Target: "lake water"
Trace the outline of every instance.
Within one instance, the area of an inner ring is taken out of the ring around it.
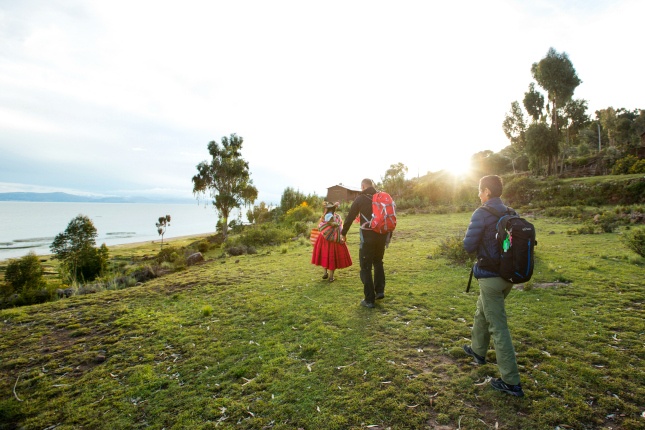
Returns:
[[[160,216],[170,215],[171,219],[163,240],[183,236],[215,233],[215,228],[218,217],[214,207],[195,204],[129,203],[63,203],[41,202],[0,202],[0,260],[22,257],[32,250],[36,255],[46,255],[51,254],[49,247],[55,236],[65,231],[70,221],[78,215],[84,215],[90,218],[97,230],[96,244],[99,246],[104,243],[108,246],[120,244],[161,240],[156,225]]]

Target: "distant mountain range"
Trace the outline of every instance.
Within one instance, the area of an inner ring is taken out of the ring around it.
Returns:
[[[0,193],[0,201],[40,202],[74,202],[107,203],[175,203],[179,204],[190,203],[196,203],[195,199],[170,198],[154,199],[143,197],[114,197],[83,196],[59,192],[44,193],[24,192],[10,192],[8,193]]]

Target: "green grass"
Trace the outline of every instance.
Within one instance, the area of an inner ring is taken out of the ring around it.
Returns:
[[[507,311],[526,397],[519,400],[495,391],[484,381],[498,375],[493,348],[486,357],[492,363],[477,367],[460,349],[468,340],[478,292],[477,286],[464,293],[470,268],[452,265],[438,253],[441,241],[464,231],[471,214],[462,214],[400,216],[398,229],[385,257],[387,281],[386,298],[373,309],[359,307],[363,289],[358,278],[358,231],[353,227],[348,238],[354,266],[338,271],[333,285],[321,279],[322,269],[310,264],[311,246],[305,239],[252,254],[222,259],[216,249],[206,262],[132,288],[74,297],[45,304],[0,311],[0,428],[42,429],[46,428],[259,429],[423,429],[427,428],[462,429],[645,429],[645,319],[644,262],[621,243],[619,233],[567,235],[576,225],[571,221],[540,217],[533,220],[538,232],[537,265],[533,280],[507,298]]]

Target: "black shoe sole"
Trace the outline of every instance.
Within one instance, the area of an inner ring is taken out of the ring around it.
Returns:
[[[524,397],[524,393],[521,389],[518,391],[511,390],[509,385],[497,379],[491,381],[491,387],[496,390],[502,392],[503,392],[516,397]],[[496,380],[497,381],[502,382],[500,383],[504,385],[495,385]],[[504,387],[508,385],[509,388]]]

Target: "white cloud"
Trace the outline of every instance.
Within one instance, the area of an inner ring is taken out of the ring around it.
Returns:
[[[645,3],[635,0],[580,2],[497,0],[482,2],[472,0],[458,3],[369,1],[310,3],[298,1],[203,2],[45,1],[2,3],[0,12],[0,150],[11,157],[0,161],[0,181],[26,183],[46,177],[49,186],[100,187],[100,192],[167,192],[189,197],[196,164],[207,158],[206,144],[234,132],[244,138],[243,156],[248,160],[261,199],[275,200],[286,186],[321,194],[337,182],[356,187],[364,176],[379,179],[391,164],[404,162],[411,177],[439,169],[487,148],[496,151],[508,145],[500,126],[512,101],[521,99],[531,80],[530,65],[543,57],[551,46],[568,54],[583,81],[575,97],[588,99],[591,111],[609,106],[635,108],[644,99],[636,77],[645,60],[624,41],[637,40]],[[33,164],[45,169],[50,159],[50,176],[28,171]],[[74,169],[84,176],[74,180]]]

